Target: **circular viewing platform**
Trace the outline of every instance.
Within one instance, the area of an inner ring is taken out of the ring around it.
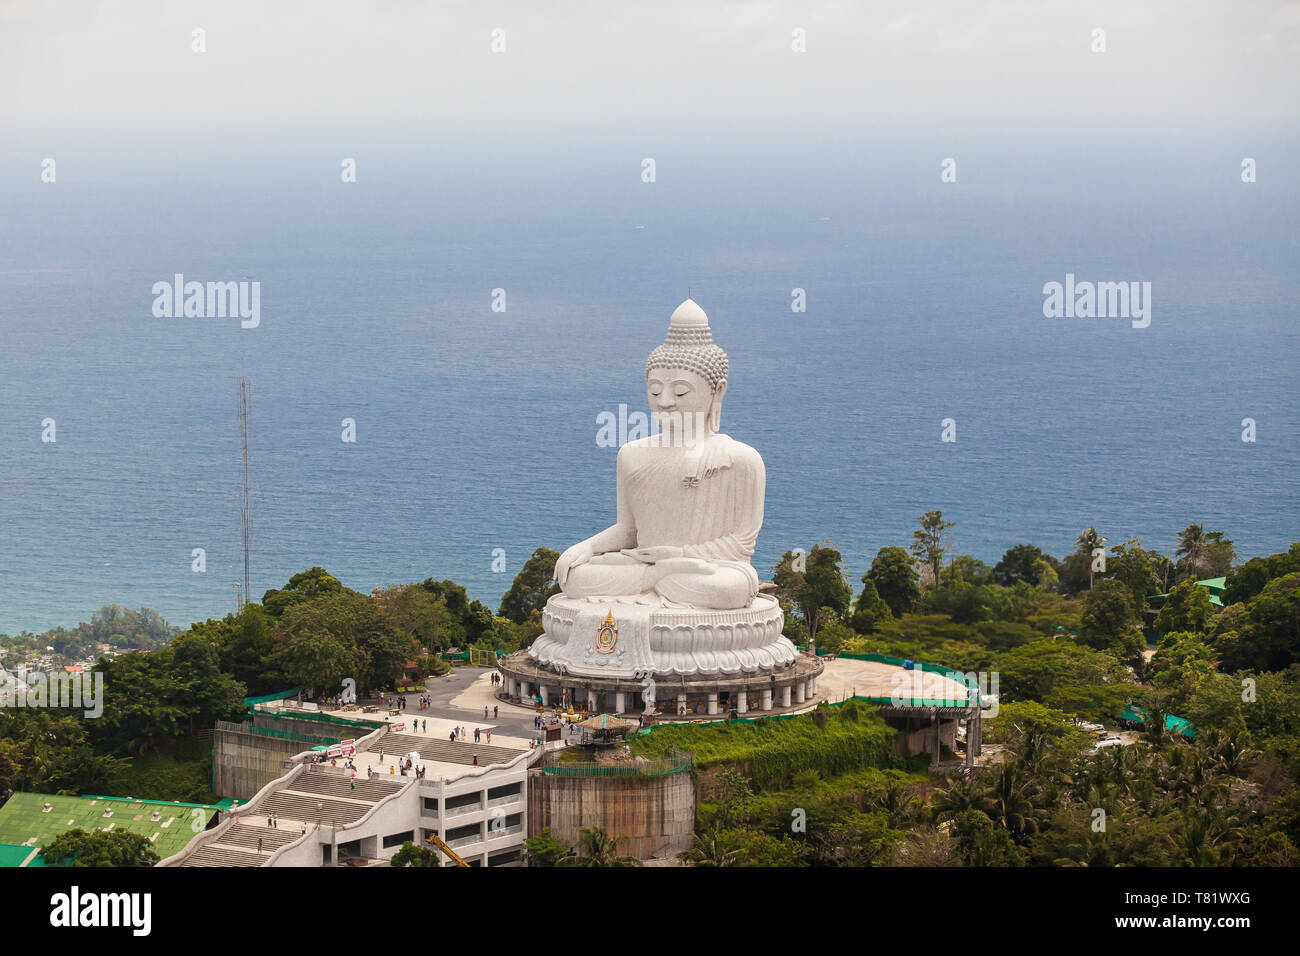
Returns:
[[[768,715],[805,709],[817,699],[817,681],[825,668],[821,661],[802,653],[791,664],[767,673],[709,677],[655,676],[653,684],[656,716],[664,720],[716,719],[727,716]],[[505,679],[500,697],[513,702],[546,707],[574,706],[592,713],[611,713],[635,718],[646,711],[643,681],[631,678],[597,677],[562,674],[533,660],[526,649],[498,659],[497,666]]]

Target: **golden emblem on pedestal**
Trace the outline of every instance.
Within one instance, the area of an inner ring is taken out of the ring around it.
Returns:
[[[596,638],[596,650],[601,653],[606,654],[612,653],[617,642],[618,630],[612,615],[611,607],[604,622],[599,626]]]

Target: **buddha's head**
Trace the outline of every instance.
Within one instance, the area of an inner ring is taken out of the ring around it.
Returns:
[[[687,299],[673,312],[666,341],[650,354],[646,367],[647,392],[651,412],[661,431],[675,439],[704,437],[719,431],[721,406],[726,390],[729,367],[726,353],[713,342],[706,314],[693,300]]]

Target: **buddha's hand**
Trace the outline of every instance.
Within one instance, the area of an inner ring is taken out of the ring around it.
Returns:
[[[683,557],[684,552],[683,548],[672,546],[657,546],[644,548],[626,549],[620,552],[646,564],[653,564],[670,559]]]
[[[557,583],[563,588],[571,568],[586,563],[592,559],[594,552],[586,541],[574,545],[567,549],[556,562],[554,576]]]
[[[716,573],[716,567],[711,563],[701,559],[686,557],[673,557],[656,562],[655,567],[656,571],[660,572],[659,577],[674,574],[711,575]]]

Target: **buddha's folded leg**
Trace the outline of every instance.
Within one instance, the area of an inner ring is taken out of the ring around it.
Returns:
[[[671,601],[700,608],[733,609],[747,606],[753,598],[750,578],[737,568],[723,566],[716,568],[713,574],[672,573],[661,578],[655,588],[659,594]]]
[[[600,555],[588,562],[571,568],[562,590],[568,596],[580,598],[600,596],[637,595],[650,590],[652,582],[650,571],[652,566],[618,555]]]

